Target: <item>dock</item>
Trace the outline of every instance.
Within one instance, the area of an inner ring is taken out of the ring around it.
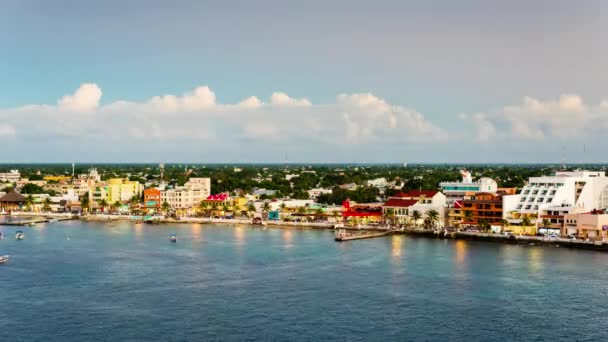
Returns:
[[[341,229],[335,232],[335,241],[340,242],[355,240],[362,239],[367,239],[391,235],[395,232],[391,231],[373,232],[368,232],[359,234],[347,233],[345,229]]]
[[[70,220],[74,218],[71,216],[47,217],[43,216],[30,219],[19,219],[19,216],[15,216],[14,219],[9,216],[10,219],[0,220],[0,226],[4,225],[5,226],[30,226],[34,225],[38,223],[42,223],[59,221]]]

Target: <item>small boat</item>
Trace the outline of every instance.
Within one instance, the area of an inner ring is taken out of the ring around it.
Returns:
[[[176,234],[171,234],[170,239],[171,242],[174,243],[178,240],[177,239]]]
[[[3,240],[4,239],[4,235],[1,231],[0,233],[0,240]]]
[[[25,234],[20,230],[16,232],[16,236],[15,236],[17,240],[23,240],[25,238]]]
[[[0,264],[2,264],[7,263],[9,259],[9,255],[2,255],[4,256],[0,256]]]

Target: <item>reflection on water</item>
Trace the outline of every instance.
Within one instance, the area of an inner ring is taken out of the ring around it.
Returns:
[[[392,235],[391,248],[391,253],[392,261],[395,262],[399,262],[401,261],[402,251],[404,241],[404,237],[400,235],[394,235],[393,237]]]
[[[234,229],[234,235],[237,247],[238,246],[243,246],[245,243],[245,233],[246,235],[245,228],[242,226],[236,226]]]
[[[462,240],[457,240],[455,243],[455,255],[454,259],[455,263],[459,269],[463,269],[466,265],[467,261],[468,249],[469,247],[466,241]]]
[[[191,227],[191,235],[192,239],[198,242],[202,241],[202,225],[200,224],[192,224]]]
[[[282,235],[283,240],[284,244],[284,247],[289,248],[293,247],[293,235],[292,231],[288,229],[284,229]]]
[[[139,240],[141,240],[142,234],[143,236],[143,231],[144,229],[142,224],[136,224],[133,226],[134,234],[135,232],[135,237]]]
[[[536,247],[535,248],[531,248],[529,249],[528,258],[528,264],[529,268],[532,273],[537,273],[542,270],[543,262],[543,260],[544,248]]]

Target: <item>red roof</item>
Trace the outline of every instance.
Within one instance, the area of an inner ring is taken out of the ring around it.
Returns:
[[[395,195],[390,197],[403,198],[412,198],[424,196],[425,197],[433,197],[440,191],[436,190],[412,190],[405,193],[404,192],[400,192]]]
[[[220,201],[224,201],[228,199],[229,199],[229,197],[227,193],[221,193],[219,194],[213,195],[209,195],[207,198],[207,200]]]
[[[409,207],[418,203],[418,200],[405,199],[393,198],[389,198],[389,200],[382,206],[387,207]]]

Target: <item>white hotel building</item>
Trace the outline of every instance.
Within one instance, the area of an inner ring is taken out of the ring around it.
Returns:
[[[563,225],[564,215],[569,213],[589,211],[608,207],[608,179],[603,171],[566,171],[558,172],[553,176],[531,177],[520,193],[520,198],[515,210],[520,216],[537,214],[539,220],[547,219],[556,227]]]
[[[166,202],[174,209],[185,210],[188,214],[205,199],[211,194],[211,185],[210,178],[191,178],[182,186],[171,189],[161,190],[161,202]]]

